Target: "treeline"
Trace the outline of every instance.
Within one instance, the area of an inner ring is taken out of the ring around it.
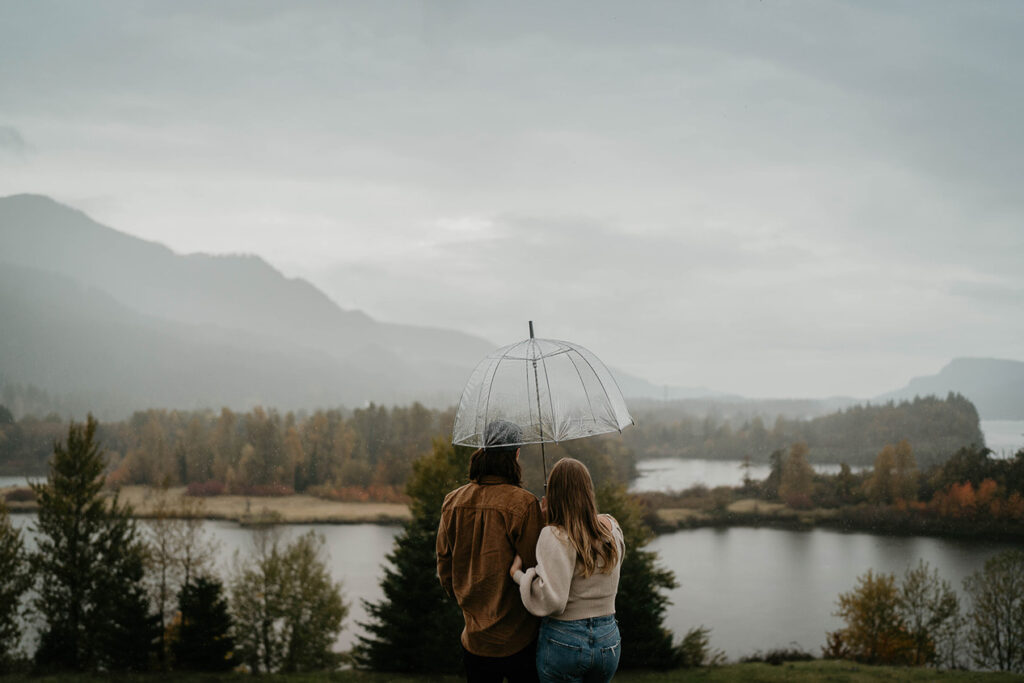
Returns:
[[[97,435],[107,453],[107,479],[110,484],[178,485],[205,484],[208,492],[303,492],[315,485],[361,486],[402,484],[407,479],[413,458],[430,448],[432,437],[452,430],[453,412],[430,410],[417,403],[407,407],[388,408],[372,404],[354,411],[326,410],[309,415],[258,408],[242,414],[224,408],[219,412],[150,410],[137,412],[124,421],[99,424]],[[39,419],[29,415],[17,421],[0,405],[0,464],[2,471],[20,475],[44,473],[54,442],[60,437],[64,424],[57,415]]]
[[[97,423],[90,418],[85,425],[70,425],[66,441],[56,443],[47,482],[32,485],[40,507],[34,527],[36,547],[30,551],[0,501],[0,672],[31,670],[40,673],[73,671],[112,672],[157,670],[228,671],[241,666],[255,673],[273,671],[296,672],[337,668],[341,657],[332,649],[348,610],[338,584],[331,579],[324,556],[322,537],[312,531],[287,544],[272,528],[260,530],[250,555],[237,555],[226,581],[216,573],[213,560],[218,548],[204,534],[199,507],[181,519],[161,504],[156,518],[140,525],[115,496],[111,502],[102,494],[104,457],[96,440]],[[22,650],[27,622],[39,624],[34,652]]]
[[[772,453],[770,474],[764,482],[746,482],[745,486],[768,499],[780,500],[792,508],[801,509],[864,505],[890,506],[898,510],[966,520],[1002,519],[1024,522],[1024,450],[1019,451],[1013,459],[995,459],[990,450],[975,446],[962,448],[945,461],[923,469],[919,468],[914,450],[906,440],[884,446],[877,454],[872,468],[856,474],[844,464],[836,475],[817,474],[807,461],[807,446],[802,443],[793,444],[786,452],[779,450]]]
[[[107,452],[107,484],[112,485],[188,486],[194,495],[233,493],[253,495],[280,495],[303,491],[341,499],[372,487],[379,497],[397,496],[409,477],[413,460],[431,449],[432,439],[451,435],[454,410],[431,410],[416,402],[410,406],[389,408],[373,404],[353,411],[329,410],[306,414],[256,408],[243,414],[224,408],[220,412],[151,410],[135,412],[127,421],[99,424],[97,435]],[[64,425],[56,415],[43,419],[27,416],[15,421],[10,411],[0,405],[0,471],[16,475],[43,475],[55,441],[60,438]],[[616,440],[599,438],[546,446],[548,460],[570,454],[588,464],[596,481],[626,481],[635,473],[632,453]],[[540,448],[526,447],[523,460],[527,485],[535,491],[544,488]]]
[[[870,465],[883,445],[906,440],[913,444],[919,462],[929,464],[942,461],[963,446],[984,445],[979,416],[973,404],[960,394],[951,393],[944,399],[933,397],[919,397],[911,401],[878,405],[859,405],[807,420],[778,416],[769,426],[762,417],[721,417],[713,413],[701,416],[685,414],[672,418],[663,413],[647,412],[638,414],[636,427],[623,432],[623,441],[639,458],[674,457],[712,459],[767,461],[772,452],[802,441],[808,448],[807,457],[810,462],[825,463],[845,462],[854,465]]]

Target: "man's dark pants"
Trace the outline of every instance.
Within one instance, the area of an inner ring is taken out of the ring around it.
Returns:
[[[510,683],[539,683],[536,667],[536,641],[533,641],[530,645],[519,652],[506,657],[487,657],[476,655],[463,648],[463,658],[468,683],[501,683],[506,677]]]

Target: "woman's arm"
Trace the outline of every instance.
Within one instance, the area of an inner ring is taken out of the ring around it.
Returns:
[[[576,551],[567,541],[563,541],[556,536],[552,527],[544,527],[539,538],[536,551],[538,565],[525,571],[515,571],[512,578],[519,584],[521,598],[528,611],[537,616],[545,616],[562,613],[565,609],[576,561]]]

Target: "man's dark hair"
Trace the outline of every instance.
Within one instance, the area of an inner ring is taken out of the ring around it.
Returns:
[[[516,457],[522,438],[522,431],[519,426],[505,420],[495,420],[488,424],[485,433],[485,446],[471,455],[469,476],[472,481],[478,481],[481,477],[490,475],[504,478],[510,483],[517,486],[522,486],[522,472]]]

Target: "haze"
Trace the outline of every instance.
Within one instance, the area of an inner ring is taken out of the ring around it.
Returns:
[[[957,355],[1023,359],[1024,139],[1024,4],[1008,2],[765,2],[528,3],[0,2],[0,196],[24,192],[50,195],[122,231],[186,252],[255,253],[289,275],[307,278],[343,306],[383,320],[464,330],[504,345],[524,338],[532,318],[540,335],[587,345],[606,362],[659,384],[708,387],[749,396],[873,396],[935,371]]]

